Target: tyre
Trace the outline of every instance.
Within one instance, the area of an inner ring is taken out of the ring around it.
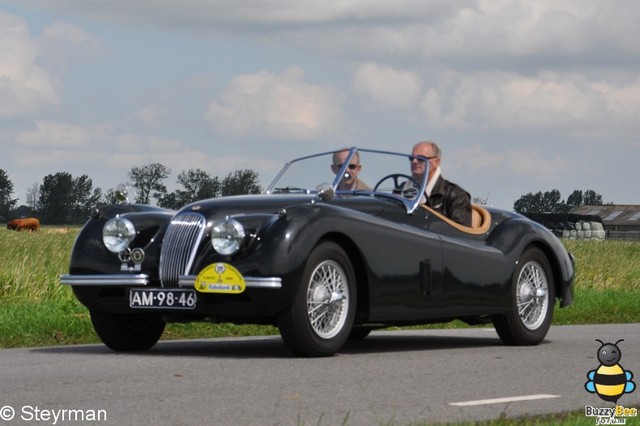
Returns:
[[[91,319],[94,329],[103,343],[112,350],[117,351],[141,351],[148,350],[158,342],[164,330],[165,323],[158,315],[134,314],[112,314],[91,310],[90,313]]]
[[[498,335],[505,344],[512,345],[535,345],[540,343],[545,337],[551,325],[555,300],[555,290],[552,271],[548,260],[541,250],[533,247],[524,251],[517,263],[512,280],[511,310],[508,314],[493,317],[493,322]]]
[[[369,335],[371,333],[372,329],[363,327],[359,327],[357,328],[353,327],[349,335],[348,340],[353,341],[357,341],[366,339]]]
[[[350,334],[355,315],[357,297],[355,275],[348,257],[340,246],[332,242],[322,242],[311,253],[306,263],[298,291],[291,305],[279,317],[278,324],[283,341],[290,351],[297,356],[316,357],[333,355],[343,346]]]

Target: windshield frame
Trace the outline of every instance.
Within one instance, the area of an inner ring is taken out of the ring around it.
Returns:
[[[399,194],[369,190],[358,189],[350,190],[337,190],[339,184],[342,178],[345,174],[352,159],[357,152],[403,157],[410,161],[411,155],[389,151],[351,147],[345,161],[333,180],[330,184],[334,193],[338,195],[346,195],[351,194],[356,195],[377,196],[394,199],[402,203],[408,215],[412,213],[419,207],[422,197],[417,195],[414,199],[409,199]],[[336,152],[344,150],[343,149],[333,151],[328,151],[296,158],[286,163],[267,188],[264,194],[283,194],[279,191],[275,192],[277,184],[280,179],[293,164],[306,160],[322,156],[332,155]],[[429,173],[430,163],[428,158],[420,156],[421,159],[425,161],[426,168],[421,182],[417,182],[419,186],[418,194],[423,194],[426,200],[426,195],[425,191],[427,184],[427,178]],[[296,190],[301,190],[308,194],[317,194],[320,186],[329,182],[317,182],[316,190],[296,188],[291,188],[293,193]],[[397,173],[408,175],[404,170]]]

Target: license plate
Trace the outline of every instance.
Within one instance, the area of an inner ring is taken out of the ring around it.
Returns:
[[[195,309],[197,296],[195,290],[189,289],[129,289],[129,304],[131,308],[147,308],[151,309],[155,308],[160,309],[166,308],[173,309]]]

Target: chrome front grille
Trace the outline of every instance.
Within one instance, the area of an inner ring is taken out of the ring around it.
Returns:
[[[175,216],[168,227],[162,245],[159,264],[159,270],[162,287],[177,287],[179,275],[187,275],[193,263],[200,242],[206,227],[206,220],[204,216],[198,213],[183,213]]]

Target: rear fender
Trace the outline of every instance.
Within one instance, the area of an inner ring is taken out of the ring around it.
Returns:
[[[560,301],[560,307],[571,305],[573,298],[574,262],[572,257],[566,250],[559,239],[545,227],[537,223],[524,218],[515,218],[503,222],[490,234],[487,240],[487,244],[496,247],[504,253],[512,274],[516,262],[527,247],[532,246],[537,246],[545,253],[552,267],[557,297]]]

